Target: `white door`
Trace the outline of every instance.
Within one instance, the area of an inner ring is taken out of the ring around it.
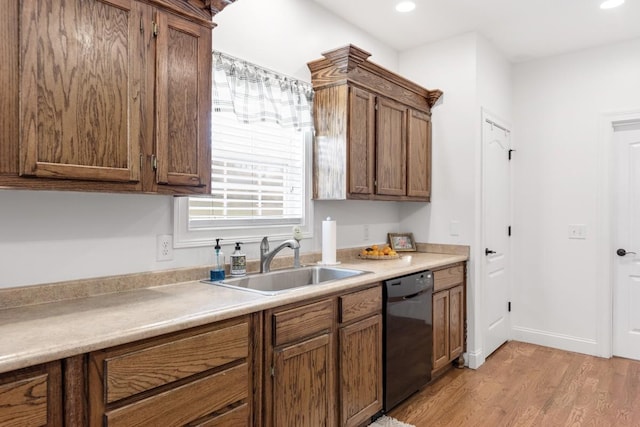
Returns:
[[[614,170],[616,175],[614,226],[614,241],[616,245],[614,257],[613,322],[613,355],[640,360],[640,122],[630,123],[615,126],[614,138],[616,162]]]
[[[510,327],[508,314],[509,264],[510,180],[509,154],[511,146],[510,133],[505,126],[485,114],[483,118],[483,218],[484,246],[483,255],[484,259],[483,286],[483,316],[484,352],[486,357],[508,340]]]

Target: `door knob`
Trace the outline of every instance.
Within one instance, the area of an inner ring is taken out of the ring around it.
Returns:
[[[485,255],[488,256],[490,254],[494,254],[497,252],[492,250],[491,250],[487,248],[485,250]]]
[[[616,249],[618,250],[616,251],[617,255],[622,257],[628,254],[636,254],[635,252],[631,252],[624,250],[626,249],[621,248],[620,249]]]

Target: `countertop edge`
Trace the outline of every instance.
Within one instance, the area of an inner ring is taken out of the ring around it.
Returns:
[[[440,254],[427,254],[405,255],[398,261],[375,261],[353,260],[342,263],[342,267],[376,271],[372,273],[341,280],[317,287],[308,287],[274,296],[264,296],[247,292],[217,287],[206,289],[200,281],[191,281],[132,290],[104,296],[91,296],[83,298],[0,310],[0,314],[9,318],[13,315],[19,320],[24,317],[24,326],[0,325],[0,348],[9,348],[6,354],[0,354],[0,373],[6,372],[73,356],[154,337],[262,311],[267,309],[331,295],[426,269],[434,269],[469,260],[467,255]],[[149,297],[174,298],[197,298],[199,292],[217,297],[234,299],[238,301],[191,312],[186,311],[174,317],[169,314],[156,320],[150,315],[148,321],[139,321],[132,325],[127,325],[125,318],[113,316],[110,310],[114,307],[132,313],[140,306],[146,306]],[[25,344],[24,349],[10,341],[3,344],[3,339],[11,340],[29,333],[36,326],[52,327],[53,331],[70,329],[66,340],[56,340],[52,336],[48,342]],[[91,304],[99,303],[94,311],[96,319],[113,322],[113,331],[107,332],[108,327],[103,324],[96,334],[91,334],[87,325],[77,325],[76,329],[71,326],[74,321],[78,323],[91,319]],[[53,313],[50,319],[61,318],[59,325],[49,325],[47,316],[39,316],[39,310]],[[77,328],[80,332],[73,336]],[[121,325],[130,326],[123,329]]]

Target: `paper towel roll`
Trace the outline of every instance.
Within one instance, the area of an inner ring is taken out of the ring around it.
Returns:
[[[336,264],[336,221],[328,217],[322,224],[322,264],[328,264],[326,265]]]

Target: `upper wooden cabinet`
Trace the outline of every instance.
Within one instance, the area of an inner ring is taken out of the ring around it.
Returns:
[[[211,14],[204,1],[178,2],[140,2],[133,0],[45,0],[36,2],[24,2],[20,9],[13,3],[1,18],[3,38],[9,47],[0,50],[0,58],[7,66],[1,68],[0,77],[8,92],[0,107],[0,112],[16,119],[0,136],[0,186],[42,189],[65,189],[95,191],[137,191],[175,194],[208,193],[210,189]]]
[[[157,13],[158,28],[156,58],[156,118],[155,151],[158,157],[156,180],[157,184],[201,188],[210,191],[211,163],[210,147],[211,75],[211,29],[168,14]]]
[[[314,102],[314,115],[316,130],[314,145],[314,199],[353,199],[429,201],[431,186],[431,108],[443,93],[438,90],[428,90],[367,60],[370,54],[350,44],[349,46],[323,53],[324,58],[309,63],[315,95]]]

